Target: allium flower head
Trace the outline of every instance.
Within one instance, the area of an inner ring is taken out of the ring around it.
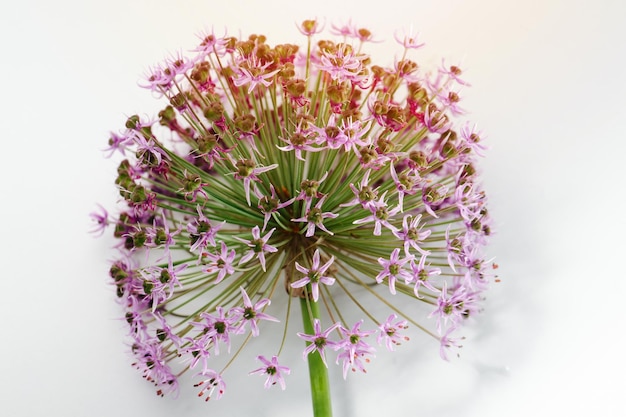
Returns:
[[[114,216],[102,208],[92,215],[96,235],[112,226],[120,254],[110,267],[111,282],[122,307],[135,367],[163,394],[178,390],[179,378],[191,378],[201,397],[217,399],[224,395],[234,356],[260,360],[262,366],[250,373],[266,376],[265,387],[277,384],[284,389],[289,368],[279,362],[281,350],[291,348],[290,339],[304,346],[304,357],[339,363],[345,376],[350,369],[364,371],[376,350],[368,336],[391,352],[419,331],[435,340],[445,358],[447,349],[457,346],[459,326],[478,311],[482,293],[492,277],[482,251],[491,230],[485,195],[478,180],[475,160],[487,150],[473,121],[456,120],[464,114],[458,106],[460,89],[469,86],[461,67],[445,65],[425,73],[411,55],[423,45],[412,32],[395,32],[399,59],[375,64],[366,53],[367,43],[377,41],[370,31],[352,24],[330,25],[336,38],[318,39],[324,25],[313,19],[299,25],[302,47],[292,43],[273,44],[262,34],[240,39],[205,31],[190,57],[178,52],[151,68],[141,85],[163,101],[163,108],[154,120],[131,115],[118,132],[110,134],[106,156],[120,157],[115,183],[122,203]],[[248,341],[272,328],[285,335],[269,348],[275,352],[249,352]],[[292,300],[300,302],[306,330],[291,332]],[[395,302],[406,296],[415,306],[405,311]],[[357,323],[344,321],[358,313]],[[385,309],[371,308],[377,302]]]

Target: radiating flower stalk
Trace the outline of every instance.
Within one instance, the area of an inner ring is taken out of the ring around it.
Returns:
[[[243,39],[206,33],[190,58],[178,53],[151,69],[142,85],[166,103],[154,121],[131,115],[120,132],[111,134],[108,151],[125,157],[118,166],[116,183],[123,206],[114,220],[104,211],[93,215],[98,232],[112,224],[121,256],[111,264],[110,274],[128,323],[133,364],[161,395],[177,391],[181,377],[192,379],[201,397],[219,399],[224,393],[232,362],[239,357],[257,357],[260,367],[250,372],[265,376],[265,387],[285,386],[290,369],[279,361],[289,339],[303,342],[310,366],[315,416],[330,416],[330,394],[326,366],[330,361],[342,366],[344,378],[351,371],[365,371],[377,348],[392,350],[407,340],[412,327],[439,343],[442,358],[462,339],[456,333],[462,322],[478,313],[481,294],[494,276],[481,251],[491,230],[485,195],[477,181],[475,159],[484,149],[479,131],[469,122],[455,120],[463,115],[459,93],[467,84],[459,67],[443,65],[433,73],[423,72],[412,56],[421,45],[414,36],[396,33],[400,56],[391,67],[375,66],[363,50],[372,33],[349,25],[331,27],[335,40],[316,40],[321,30],[317,21],[305,21],[299,28],[305,39],[305,47],[288,44],[270,45],[262,34]],[[275,341],[274,351],[249,353],[246,344],[271,326],[282,326],[284,337]],[[299,300],[304,325],[299,332],[288,330],[293,300]],[[408,312],[400,305],[415,304]],[[355,312],[362,318],[349,323]]]

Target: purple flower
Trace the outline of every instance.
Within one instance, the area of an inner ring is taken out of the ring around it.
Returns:
[[[459,235],[455,237],[451,238],[450,235],[451,228],[449,225],[445,233],[446,248],[448,264],[453,272],[457,274],[456,263],[463,263],[463,254],[466,241],[467,243],[466,235]]]
[[[205,401],[209,401],[212,397],[216,399],[220,399],[223,395],[226,389],[226,385],[221,375],[215,371],[210,369],[205,369],[197,375],[204,377],[204,379],[193,386],[197,387],[202,387],[201,391],[198,394],[199,398],[205,396]]]
[[[435,133],[442,133],[450,129],[450,124],[449,120],[446,115],[435,107],[437,106],[427,106],[423,116],[424,120],[424,125],[430,132]]]
[[[145,245],[151,248],[163,247],[163,256],[159,259],[162,259],[166,257],[171,258],[170,253],[170,248],[175,242],[175,236],[179,235],[182,231],[182,228],[179,224],[176,230],[170,231],[169,223],[163,214],[162,218],[163,222],[163,226],[157,226],[157,220],[153,220],[153,227],[147,229],[146,233],[149,240],[149,242]]]
[[[405,33],[401,34],[397,31],[393,34],[396,41],[406,49],[416,49],[420,48],[426,44],[424,43],[419,43],[417,39],[419,34],[413,35],[413,28],[411,27],[408,34]]]
[[[188,223],[187,228],[191,242],[190,251],[194,252],[200,248],[200,252],[209,244],[214,247],[216,243],[215,239],[218,231],[222,225],[212,225],[209,219],[205,215],[202,210],[202,207],[198,204],[196,207],[198,216],[193,223]]]
[[[455,81],[460,84],[466,86],[470,86],[470,84],[460,78],[462,71],[458,65],[452,65],[448,67],[445,64],[445,59],[442,59],[442,63],[439,69],[439,74],[443,75],[447,75],[450,79]]]
[[[464,337],[458,338],[450,338],[450,334],[456,330],[455,328],[449,328],[445,333],[445,334],[440,337],[440,354],[441,358],[447,361],[449,360],[447,355],[447,351],[453,347],[458,348],[463,347],[459,343],[459,341],[464,339]]]
[[[238,87],[248,85],[247,94],[251,94],[254,89],[260,84],[267,87],[271,84],[271,80],[280,70],[275,70],[268,72],[264,71],[269,67],[270,63],[259,65],[259,63],[249,59],[246,66],[239,66],[237,76],[233,80],[233,84]]]
[[[350,18],[347,23],[342,25],[339,25],[331,24],[331,28],[330,32],[335,35],[346,37],[350,37],[353,36],[356,31],[356,27],[352,22]]]
[[[209,350],[210,345],[206,343],[205,339],[185,338],[185,344],[181,351],[189,355],[189,368],[192,369],[196,367],[198,363],[202,363],[202,370],[205,371],[209,369],[208,366],[209,360],[211,356],[210,349]]]
[[[472,246],[464,248],[461,265],[466,269],[466,271],[462,279],[454,282],[459,286],[463,286],[470,290],[474,290],[481,291],[486,289],[487,279],[490,274],[487,269],[493,259],[485,260],[480,257],[476,250],[475,243]]]
[[[402,174],[398,177],[394,164],[390,164],[390,172],[395,184],[398,197],[398,206],[401,212],[403,211],[403,203],[405,195],[413,195],[419,190],[418,186],[422,181],[419,176],[415,175],[407,174]]]
[[[160,97],[167,91],[172,87],[173,75],[172,73],[168,73],[158,66],[153,66],[144,77],[144,82],[139,84],[140,87],[150,90],[156,95],[154,96]]]
[[[371,214],[361,219],[355,220],[352,224],[364,224],[374,222],[373,236],[380,236],[382,231],[382,226],[384,226],[392,232],[396,232],[397,228],[390,223],[389,218],[400,212],[400,207],[398,206],[390,210],[387,209],[387,203],[384,201],[386,193],[385,191],[374,204],[368,207]]]
[[[263,356],[261,355],[256,357],[263,365],[262,367],[252,371],[248,374],[253,374],[268,375],[264,385],[268,389],[278,383],[284,391],[286,387],[283,374],[289,375],[291,370],[287,367],[279,364],[277,356],[272,356],[272,360],[268,360]]]
[[[286,152],[294,150],[296,158],[302,161],[306,161],[305,160],[302,155],[302,151],[317,152],[322,151],[324,148],[317,148],[310,145],[315,144],[314,138],[312,137],[310,132],[301,131],[299,127],[297,130],[290,135],[288,139],[281,137],[278,138],[289,145],[285,146],[277,146],[277,148],[281,150]]]
[[[343,43],[343,46],[339,46],[333,50],[324,50],[320,58],[319,69],[328,73],[332,80],[340,82],[347,81],[351,81],[356,83],[364,81],[366,77],[361,75],[362,63],[354,50],[349,46]]]
[[[194,62],[185,56],[183,55],[181,51],[177,51],[176,53],[171,55],[165,59],[165,72],[171,74],[172,79],[179,82],[179,79],[184,77],[185,73],[189,70],[194,66]]]
[[[355,371],[357,369],[363,372],[366,372],[362,361],[369,362],[368,356],[373,356],[375,349],[368,343],[363,340],[365,338],[374,333],[374,331],[363,331],[359,330],[364,320],[359,320],[350,330],[343,327],[338,328],[344,338],[339,343],[341,351],[337,357],[337,363],[343,360],[343,377],[346,378],[348,369]]]
[[[392,252],[389,260],[382,258],[382,257],[378,259],[379,264],[384,268],[376,277],[376,281],[380,284],[386,278],[388,279],[388,283],[391,294],[396,294],[395,285],[396,280],[400,278],[404,278],[406,282],[411,280],[411,273],[402,267],[413,257],[407,257],[403,259],[399,258],[400,249],[396,248]]]
[[[328,177],[328,171],[318,180],[314,180],[306,179],[301,182],[301,189],[297,196],[296,195],[296,200],[304,200],[307,208],[310,208],[311,202],[314,197],[318,198],[322,198],[324,195],[318,191],[320,184]]]
[[[256,167],[256,163],[250,159],[241,159],[237,161],[231,161],[237,169],[234,174],[234,178],[238,180],[243,180],[244,189],[248,205],[250,205],[250,186],[252,181],[260,181],[258,175],[278,167],[278,164],[273,164],[269,166],[261,167]]]
[[[323,225],[323,220],[327,218],[335,218],[339,215],[329,212],[322,212],[321,208],[326,197],[327,196],[323,196],[317,203],[314,208],[307,209],[305,216],[295,219],[291,219],[292,222],[307,222],[307,227],[305,235],[306,237],[310,237],[314,235],[316,227],[322,230],[331,235],[334,234]]]
[[[332,256],[325,264],[320,267],[320,254],[317,248],[313,256],[311,268],[308,269],[302,266],[297,261],[295,264],[296,269],[306,276],[290,284],[292,288],[301,288],[310,283],[313,301],[317,301],[319,297],[319,284],[321,283],[327,285],[334,285],[335,279],[324,275],[328,269],[332,264],[334,260],[334,256]]]
[[[155,165],[161,164],[162,158],[167,157],[167,155],[160,147],[158,147],[152,138],[146,139],[143,133],[138,131],[132,131],[133,133],[132,138],[136,144],[137,150],[137,155],[144,161],[152,161],[153,158]]]
[[[295,197],[281,203],[279,200],[274,186],[270,184],[270,196],[263,195],[263,194],[256,186],[254,191],[256,196],[259,198],[258,207],[264,215],[264,220],[262,232],[266,227],[268,222],[272,216],[272,214],[277,212],[277,211],[290,205],[295,201]]]
[[[217,306],[215,315],[207,312],[200,313],[201,322],[190,322],[190,324],[202,332],[197,342],[206,345],[212,344],[215,354],[219,355],[219,342],[224,343],[227,347],[228,352],[230,352],[231,341],[230,336],[237,333],[239,328],[238,324],[239,318],[233,316],[225,311],[223,307]]]
[[[450,89],[446,88],[442,88],[437,94],[438,99],[442,103],[443,107],[449,111],[453,116],[462,115],[466,112],[459,105],[460,98],[458,93]]]
[[[117,151],[122,155],[125,156],[125,150],[128,145],[132,142],[132,139],[126,135],[119,135],[115,133],[111,132],[110,138],[108,143],[109,147],[105,151],[109,153],[104,157],[109,158]]]
[[[477,131],[477,125],[475,124],[470,127],[470,123],[466,122],[461,129],[461,134],[460,136],[464,143],[464,147],[470,149],[480,156],[484,156],[484,153],[488,148],[481,142],[482,138],[482,132]]]
[[[470,227],[470,229],[473,228],[472,222],[482,217],[481,213],[485,206],[485,197],[484,193],[476,188],[474,184],[467,182],[465,182],[458,185],[454,194],[455,204],[458,209],[459,213]]]
[[[260,236],[260,230],[258,226],[255,226],[252,230],[253,239],[249,240],[245,240],[238,237],[234,238],[252,248],[240,259],[239,264],[243,264],[247,262],[251,259],[256,256],[261,264],[263,270],[266,271],[266,262],[265,253],[273,253],[277,252],[277,248],[268,244],[267,243],[275,230],[275,228],[271,229],[262,239]]]
[[[234,307],[230,312],[232,316],[242,321],[236,332],[240,333],[244,331],[246,323],[250,323],[251,332],[254,337],[259,336],[258,320],[265,320],[274,322],[278,322],[279,320],[263,312],[264,308],[269,305],[271,301],[268,299],[261,299],[253,305],[250,299],[244,288],[240,286],[240,290],[243,298],[243,307]]]
[[[360,188],[357,189],[352,183],[350,187],[355,196],[355,198],[348,202],[340,205],[340,207],[349,207],[354,205],[361,204],[362,208],[372,211],[375,211],[381,203],[376,200],[378,196],[377,191],[368,186],[371,169],[368,169],[361,180],[360,184]]]
[[[162,390],[167,386],[167,391],[177,391],[178,387],[177,377],[173,373],[166,361],[166,355],[161,344],[157,340],[143,341],[136,340],[132,347],[132,352],[137,360],[133,365],[143,374],[144,378],[163,388],[158,390],[157,394],[162,396],[166,393]]]
[[[109,216],[107,211],[102,206],[98,204],[99,211],[90,212],[90,216],[95,223],[95,226],[89,231],[97,236],[101,236],[104,232],[106,228],[109,224]]]
[[[396,320],[397,318],[396,314],[391,314],[384,323],[379,326],[379,334],[377,340],[378,344],[384,343],[389,351],[393,351],[395,346],[400,345],[402,341],[408,341],[409,337],[402,336],[400,332],[408,328],[406,320]]]
[[[411,247],[418,251],[423,257],[431,253],[424,250],[418,245],[418,242],[422,241],[430,236],[431,230],[420,231],[423,227],[418,228],[419,223],[423,215],[419,214],[416,216],[406,215],[403,219],[403,227],[401,231],[399,230],[393,233],[396,237],[404,242],[403,245],[406,257],[410,256],[410,247]]]
[[[229,251],[227,246],[222,240],[221,245],[221,252],[218,254],[209,253],[205,255],[210,261],[204,272],[211,274],[211,273],[218,272],[214,285],[220,283],[226,276],[234,273],[233,261],[236,255],[236,250],[231,250]]]
[[[435,218],[440,218],[436,211],[439,205],[443,202],[446,197],[448,192],[448,187],[445,185],[440,183],[433,185],[425,185],[422,189],[422,201],[424,204],[424,208],[426,212]]]
[[[330,333],[341,326],[341,323],[337,322],[322,332],[319,319],[314,319],[314,335],[308,335],[304,333],[297,333],[298,336],[309,343],[303,353],[303,358],[306,359],[307,355],[311,354],[316,351],[317,351],[322,359],[323,363],[327,366],[325,355],[325,351],[326,347],[336,350],[340,347],[338,343],[328,339]]]
[[[172,296],[176,286],[182,287],[178,278],[178,274],[182,271],[187,268],[188,264],[181,264],[174,267],[172,260],[170,257],[167,269],[157,266],[151,266],[140,271],[145,280],[143,283],[143,291],[152,301],[152,311],[155,311],[157,307]]]
[[[365,364],[363,362],[369,363],[371,358],[367,357],[372,355],[373,348],[367,349],[359,346],[354,349],[343,347],[343,349],[337,356],[336,363],[343,362],[342,370],[344,379],[346,379],[348,370],[352,369],[354,373],[357,369],[366,374]]]
[[[310,37],[315,34],[319,33],[324,29],[324,24],[320,25],[316,19],[312,19],[310,20],[306,20],[299,26],[297,26],[298,30],[305,36]]]
[[[464,317],[467,306],[465,305],[468,300],[468,295],[467,290],[463,287],[457,287],[452,294],[448,294],[447,283],[444,281],[443,286],[439,294],[435,310],[430,313],[428,317],[437,317],[437,322],[436,326],[439,333],[441,333],[442,328],[450,322],[453,327],[456,327]]]
[[[343,119],[341,128],[344,139],[342,144],[346,152],[353,150],[356,155],[359,155],[359,147],[369,146],[370,141],[366,135],[370,128],[369,123],[364,124],[360,121],[349,118],[347,119]]]
[[[411,259],[410,264],[412,275],[412,280],[415,284],[414,288],[414,292],[417,298],[422,298],[419,294],[419,288],[423,286],[431,291],[435,293],[440,292],[429,281],[429,277],[435,275],[441,275],[441,269],[437,268],[430,269],[426,269],[425,266],[426,255],[422,255],[420,259],[419,263],[415,263],[415,259]]]
[[[201,178],[196,174],[191,173],[186,170],[183,173],[184,178],[183,183],[183,187],[179,188],[177,191],[183,195],[185,199],[190,202],[195,202],[199,194],[201,196],[206,200],[208,197],[206,191],[202,188],[210,184],[206,182],[203,182]]]
[[[332,114],[324,127],[320,127],[312,125],[308,128],[317,135],[315,142],[323,147],[320,149],[340,149],[346,143],[348,139],[343,130],[337,126],[335,114]]]
[[[225,55],[227,42],[225,37],[216,37],[214,32],[212,29],[211,33],[203,32],[198,35],[201,40],[201,42],[193,51],[199,52],[199,55],[196,60],[199,61],[208,55],[215,53],[218,57],[222,57]]]

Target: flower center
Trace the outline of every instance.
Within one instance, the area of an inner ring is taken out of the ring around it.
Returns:
[[[270,197],[266,196],[265,196],[260,200],[259,204],[264,212],[268,213],[274,210],[278,207],[279,203],[279,201]]]
[[[387,220],[389,215],[387,210],[385,207],[381,207],[376,210],[376,214],[375,214],[378,219],[383,221]]]
[[[252,248],[255,253],[258,253],[263,252],[264,241],[261,239],[256,239],[258,240],[254,240],[251,242],[253,246]]]
[[[427,274],[426,270],[423,269],[419,271],[418,275],[418,279],[421,281],[426,281],[428,277],[428,272]]]
[[[318,208],[312,208],[307,216],[307,220],[315,224],[319,224],[322,223],[323,219],[321,210]]]
[[[248,177],[253,171],[256,166],[255,162],[251,160],[247,159],[242,159],[236,162],[237,173],[242,177]]]
[[[214,328],[218,334],[224,334],[226,331],[226,325],[223,321],[219,321],[214,324]]]
[[[310,271],[308,275],[308,277],[312,283],[316,283],[319,282],[320,278],[321,278],[319,272],[315,271]]]
[[[362,187],[359,193],[359,199],[362,201],[368,202],[369,201],[373,201],[376,197],[376,193],[369,186],[365,186],[363,187]]]
[[[323,348],[326,344],[327,343],[327,339],[324,337],[317,337],[314,341],[313,343],[319,348]]]
[[[171,277],[170,273],[167,270],[163,269],[160,274],[160,282],[164,284],[170,281]]]
[[[290,139],[291,144],[295,146],[301,146],[307,143],[305,142],[307,141],[305,136],[299,133],[294,133]]]
[[[318,181],[310,180],[305,180],[301,182],[301,187],[304,191],[307,197],[313,197],[317,195],[317,191],[319,186],[319,182]]]
[[[256,317],[256,313],[253,308],[249,307],[246,307],[244,311],[243,317],[247,320],[250,320],[255,318]]]

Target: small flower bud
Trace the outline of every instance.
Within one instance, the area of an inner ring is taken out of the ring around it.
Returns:
[[[233,122],[234,122],[235,126],[239,131],[246,132],[250,132],[254,131],[256,122],[256,118],[252,114],[248,113],[248,114],[241,115],[234,118]]]
[[[222,119],[224,112],[224,108],[223,104],[219,101],[212,101],[203,109],[203,114],[209,121],[214,122]]]
[[[350,85],[347,83],[340,84],[334,84],[328,87],[327,92],[329,98],[331,102],[336,103],[344,103],[348,99],[350,91]]]
[[[317,20],[304,20],[301,25],[300,27],[302,33],[308,36],[310,36],[318,32],[318,24]]]
[[[128,118],[126,122],[125,127],[128,129],[134,130],[138,127],[140,123],[140,119],[138,115],[133,115]]]
[[[169,126],[172,122],[176,120],[176,114],[173,107],[171,106],[167,106],[166,108],[162,110],[158,113],[159,119],[159,123],[164,126]]]

